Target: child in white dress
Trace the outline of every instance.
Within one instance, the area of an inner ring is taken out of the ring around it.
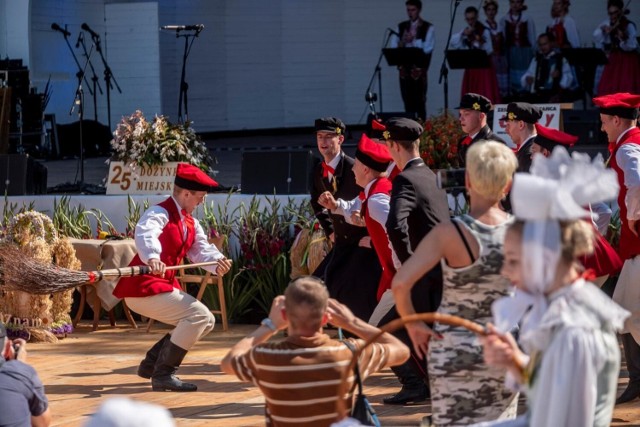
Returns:
[[[490,326],[491,333],[482,339],[485,360],[489,365],[507,368],[509,381],[528,396],[528,412],[515,420],[490,424],[504,426],[609,426],[612,417],[620,365],[620,353],[616,333],[629,315],[595,286],[582,278],[583,269],[577,259],[593,250],[593,228],[580,219],[586,214],[582,206],[612,198],[617,194],[618,188],[614,172],[605,169],[601,159],[591,162],[588,156],[576,154],[571,158],[563,147],[557,147],[550,158],[535,156],[530,175],[515,174],[512,196],[514,212],[519,220],[507,231],[504,247],[505,257],[502,274],[509,278],[517,290],[514,297],[497,300],[493,308],[496,327]],[[518,321],[522,322],[520,349],[511,335],[504,332]]]

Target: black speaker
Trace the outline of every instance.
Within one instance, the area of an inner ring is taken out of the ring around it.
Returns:
[[[85,157],[96,157],[109,155],[111,149],[110,142],[113,136],[108,126],[102,124],[96,121],[85,119],[82,124],[82,137]],[[57,124],[57,132],[60,150],[60,156],[64,158],[72,157],[80,155],[80,122],[76,121],[68,124]]]
[[[0,191],[3,195],[5,192],[9,195],[19,195],[46,194],[47,188],[47,168],[43,165],[27,155],[21,154],[7,154],[5,155],[0,155]]]
[[[315,159],[311,150],[296,150],[294,151],[255,151],[244,152],[242,157],[241,188],[242,194],[308,194],[310,190],[312,168],[317,159]]]
[[[601,126],[598,110],[563,110],[562,115],[564,132],[577,136],[579,138],[576,145],[607,145],[607,137],[605,133],[600,130]]]

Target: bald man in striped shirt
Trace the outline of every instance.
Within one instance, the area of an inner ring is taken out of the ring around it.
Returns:
[[[266,424],[272,426],[328,426],[341,418],[336,409],[341,374],[351,360],[352,352],[344,343],[332,339],[322,331],[323,326],[330,323],[352,333],[361,339],[348,339],[354,346],[361,349],[365,340],[375,335],[379,329],[356,317],[347,307],[328,297],[326,286],[320,279],[312,276],[302,276],[290,282],[284,294],[275,298],[269,315],[256,330],[231,348],[221,363],[221,368],[225,373],[237,376],[240,380],[253,383],[260,388],[266,399]],[[392,335],[385,333],[362,352],[358,361],[363,378],[386,367],[399,365],[409,358],[409,348]],[[283,329],[288,329],[288,336],[283,341],[264,343],[274,334]],[[351,409],[352,397],[351,393],[346,398],[346,407]]]

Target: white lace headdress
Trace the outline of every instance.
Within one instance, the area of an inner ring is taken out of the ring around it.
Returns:
[[[496,301],[492,307],[497,329],[504,331],[508,331],[519,322],[526,311],[531,307],[523,333],[528,329],[534,329],[539,322],[547,307],[546,295],[555,278],[556,268],[561,255],[560,221],[589,217],[590,211],[585,208],[591,203],[601,202],[615,198],[619,190],[615,172],[605,168],[602,156],[598,155],[592,162],[589,155],[575,152],[570,156],[564,147],[557,146],[549,158],[539,155],[534,156],[530,173],[517,173],[514,178],[511,200],[515,216],[525,222],[522,238],[522,274],[524,283],[529,292],[517,290],[514,296]]]

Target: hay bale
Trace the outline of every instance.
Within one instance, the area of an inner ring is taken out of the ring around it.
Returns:
[[[313,232],[310,237],[308,245],[307,267],[309,272],[314,272],[326,256],[331,249],[331,243],[325,235],[323,230],[320,229]]]
[[[290,251],[291,270],[290,277],[292,280],[298,277],[309,274],[309,270],[305,264],[304,259],[309,241],[309,229],[302,229],[295,238]]]

